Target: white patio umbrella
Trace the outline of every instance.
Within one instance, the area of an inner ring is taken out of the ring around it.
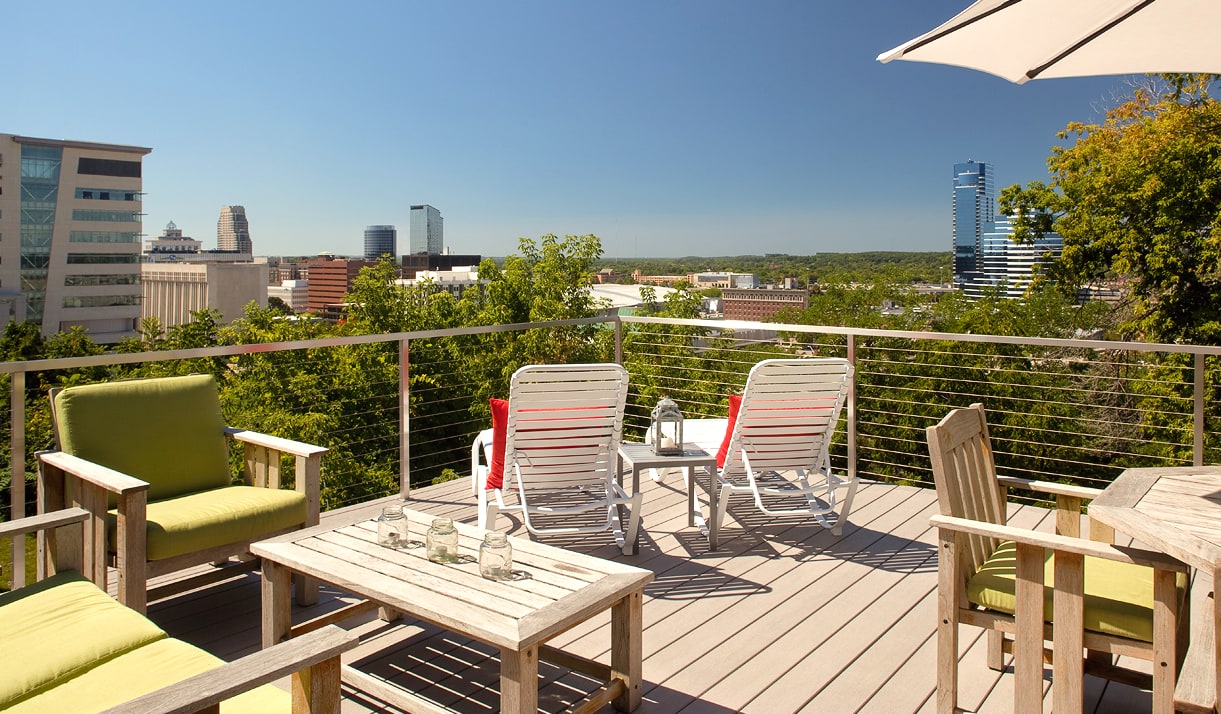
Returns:
[[[1221,0],[979,0],[955,17],[931,31],[877,57],[883,63],[897,59],[948,64],[980,70],[1020,84],[1031,79],[1101,75],[1174,72],[1221,73]]]

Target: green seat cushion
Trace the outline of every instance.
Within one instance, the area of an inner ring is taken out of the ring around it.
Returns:
[[[82,673],[96,664],[166,637],[166,633],[138,613],[120,604],[77,572],[66,572],[0,596],[0,649],[5,664],[0,675],[0,710],[9,702],[48,688],[58,681]]]
[[[150,483],[147,500],[154,501],[232,484],[217,386],[211,374],[188,376],[98,383],[67,388],[57,393],[54,400],[56,428],[61,450]]]
[[[1153,568],[1086,556],[1084,564],[1084,630],[1150,642],[1153,638]],[[1015,611],[1014,587],[1017,549],[1012,541],[1001,542],[997,550],[968,582],[967,597],[970,602],[988,609],[1011,614]],[[1049,550],[1045,552],[1044,590],[1044,619],[1054,624],[1053,612],[1054,552]],[[1187,586],[1187,577],[1180,573],[1178,583],[1180,602]]]
[[[306,496],[295,491],[246,486],[231,486],[149,503],[147,507],[147,560],[160,560],[225,544],[264,537],[271,533],[304,524],[307,516]],[[112,511],[108,524],[108,543],[115,543],[116,516]]]
[[[96,667],[44,691],[16,703],[8,712],[21,713],[70,714],[76,712],[97,712],[219,666],[224,662],[205,651],[181,641],[167,638],[146,645],[100,664]],[[221,713],[247,712],[261,714],[265,712],[289,712],[291,708],[291,694],[273,685],[264,685],[221,703]]]

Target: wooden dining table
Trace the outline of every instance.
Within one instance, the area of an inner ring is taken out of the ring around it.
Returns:
[[[1193,466],[1189,467],[1134,468],[1125,470],[1089,506],[1090,517],[1143,544],[1183,561],[1199,571],[1198,577],[1208,576],[1212,593],[1221,592],[1221,466]],[[1195,600],[1209,603],[1210,612],[1198,614],[1209,618],[1204,627],[1193,627],[1193,637],[1175,694],[1176,707],[1183,711],[1214,711],[1219,698],[1218,685],[1221,681],[1221,639],[1215,636],[1221,626],[1221,612],[1214,597]]]

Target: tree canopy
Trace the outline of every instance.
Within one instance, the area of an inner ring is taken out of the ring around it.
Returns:
[[[1125,338],[1162,342],[1221,344],[1221,105],[1207,94],[1214,75],[1164,75],[1161,81],[1136,89],[1131,99],[1109,110],[1101,124],[1072,123],[1059,135],[1062,140],[1074,139],[1071,145],[1054,147],[1048,161],[1052,181],[1005,188],[1000,197],[1001,212],[1015,217],[1015,239],[1026,240],[1053,229],[1064,238],[1063,254],[1040,279],[1075,297],[1079,289],[1109,284],[1121,286],[1128,318],[1119,326]]]

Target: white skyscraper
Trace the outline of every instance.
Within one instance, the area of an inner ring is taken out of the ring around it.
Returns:
[[[438,210],[430,205],[411,205],[410,210],[410,249],[412,254],[430,254],[435,255],[443,253],[444,246],[443,233],[443,220]]]
[[[253,255],[249,226],[244,207],[239,205],[222,206],[218,223],[218,249],[222,251],[236,252],[249,255]]]

